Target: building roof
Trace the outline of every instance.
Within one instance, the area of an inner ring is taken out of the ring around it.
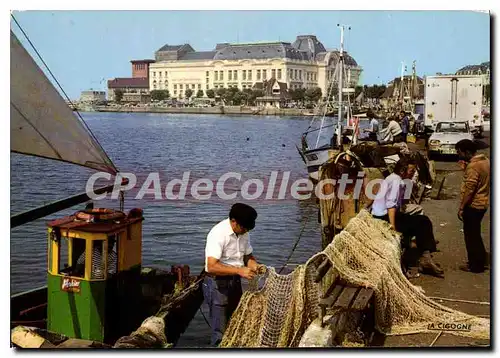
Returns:
[[[158,51],[177,51],[181,49],[184,45],[171,45],[165,44],[165,45],[161,47]]]
[[[117,78],[110,80],[108,80],[108,88],[149,88],[149,82],[148,78],[143,77],[145,78]]]
[[[273,98],[289,98],[291,97],[288,92],[288,88],[286,83],[278,81],[274,78],[269,79],[269,80],[261,82],[257,82],[253,85],[253,89],[259,89],[264,91],[264,97]],[[273,87],[275,83],[279,83],[278,84],[280,88],[280,93],[278,94],[273,93]]]
[[[194,52],[188,52],[179,58],[179,60],[212,60],[217,52],[218,51],[196,51]]]
[[[142,60],[133,60],[129,61],[133,64],[138,63],[153,63],[156,61],[152,59],[144,59]]]
[[[490,71],[490,62],[488,61],[489,62],[484,62],[478,65],[468,65],[463,67],[456,72],[456,74],[459,74],[470,71],[475,72],[480,72],[484,74],[486,74],[489,69]]]
[[[314,59],[316,54],[322,52],[326,52],[324,45],[317,39],[315,35],[298,35],[292,46],[301,51],[307,52],[311,53]]]
[[[316,61],[320,62],[325,60],[328,54],[330,54],[329,60],[329,64],[338,62],[340,56],[340,52],[337,50],[332,50],[330,51],[317,53],[315,57]],[[348,52],[344,51],[344,61],[345,65],[354,67],[359,65],[357,63],[352,56],[350,56]]]
[[[337,50],[331,51],[327,51],[322,43],[313,35],[299,35],[293,43],[280,41],[276,42],[248,43],[239,44],[221,43],[217,44],[214,51],[195,51],[189,44],[177,45],[165,45],[156,52],[177,52],[179,55],[176,60],[232,60],[284,58],[293,60],[312,61],[322,61],[337,62],[340,54]],[[345,63],[349,66],[357,66],[356,61],[345,51]]]
[[[309,53],[294,48],[290,43],[284,42],[270,42],[268,43],[234,44],[231,44],[217,51],[216,55],[214,57],[215,60],[232,60],[255,59],[288,58],[298,60],[309,60],[310,58]]]

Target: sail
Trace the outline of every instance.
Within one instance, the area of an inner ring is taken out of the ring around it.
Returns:
[[[14,152],[68,162],[113,174],[117,174],[117,169],[96,140],[92,136],[85,126],[74,114],[62,97],[22,45],[11,30],[11,39],[10,43],[11,59],[10,79],[11,83],[10,104],[11,150]]]

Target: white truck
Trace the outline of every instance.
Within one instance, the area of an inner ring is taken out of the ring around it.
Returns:
[[[437,76],[427,76],[425,79],[425,104],[424,125],[430,129],[435,130],[436,124],[440,122],[447,121],[468,122],[472,131],[480,135],[483,131],[482,105],[483,91],[483,77],[479,75],[441,75]]]

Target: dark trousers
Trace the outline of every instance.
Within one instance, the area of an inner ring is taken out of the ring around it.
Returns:
[[[373,132],[369,132],[368,136],[368,140],[370,141],[374,141],[376,142],[378,141],[377,134]]]
[[[487,209],[476,209],[469,207],[465,207],[463,213],[463,222],[464,236],[468,258],[468,264],[471,271],[481,272],[484,271],[486,262],[486,252],[481,235],[481,222]]]
[[[403,142],[403,134],[399,134],[395,136],[394,135],[393,142],[394,143],[398,143]]]
[[[408,133],[402,133],[402,141],[406,143],[407,143],[407,139]]]
[[[435,252],[437,249],[435,239],[433,232],[433,227],[432,223],[428,217],[424,215],[413,215],[401,212],[397,212],[396,217],[396,230],[402,233],[402,239],[401,244],[403,248],[409,248],[411,239],[414,235],[416,239],[417,249],[421,252],[426,251]],[[382,217],[373,217],[389,222],[389,217],[386,215]]]
[[[218,346],[222,339],[223,334],[232,315],[239,303],[242,293],[241,281],[239,276],[219,276],[213,277],[207,276],[204,280],[203,289],[205,300],[209,307],[209,319],[212,332],[211,337],[211,345],[215,347]]]

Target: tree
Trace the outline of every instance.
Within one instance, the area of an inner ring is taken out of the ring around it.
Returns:
[[[115,102],[121,103],[120,102],[122,101],[124,93],[123,90],[118,89],[114,91],[114,96]]]
[[[239,93],[239,89],[236,87],[229,87],[225,92],[222,97],[224,100],[226,104],[232,104],[236,96],[237,98],[237,93]]]
[[[184,94],[186,99],[190,100],[188,99],[193,95],[193,91],[192,90],[188,88],[189,89],[186,89]]]
[[[166,99],[169,98],[170,95],[168,90],[154,90],[152,91],[151,92],[151,99],[157,101],[161,101]]]
[[[203,89],[202,91],[201,89],[197,91],[196,97],[199,98],[203,97],[204,94]]]
[[[212,89],[210,89],[206,91],[206,94],[208,98],[215,98],[215,91]]]
[[[318,87],[313,87],[306,90],[304,95],[306,100],[313,102],[318,102],[318,101],[322,96],[322,92],[320,88]]]

